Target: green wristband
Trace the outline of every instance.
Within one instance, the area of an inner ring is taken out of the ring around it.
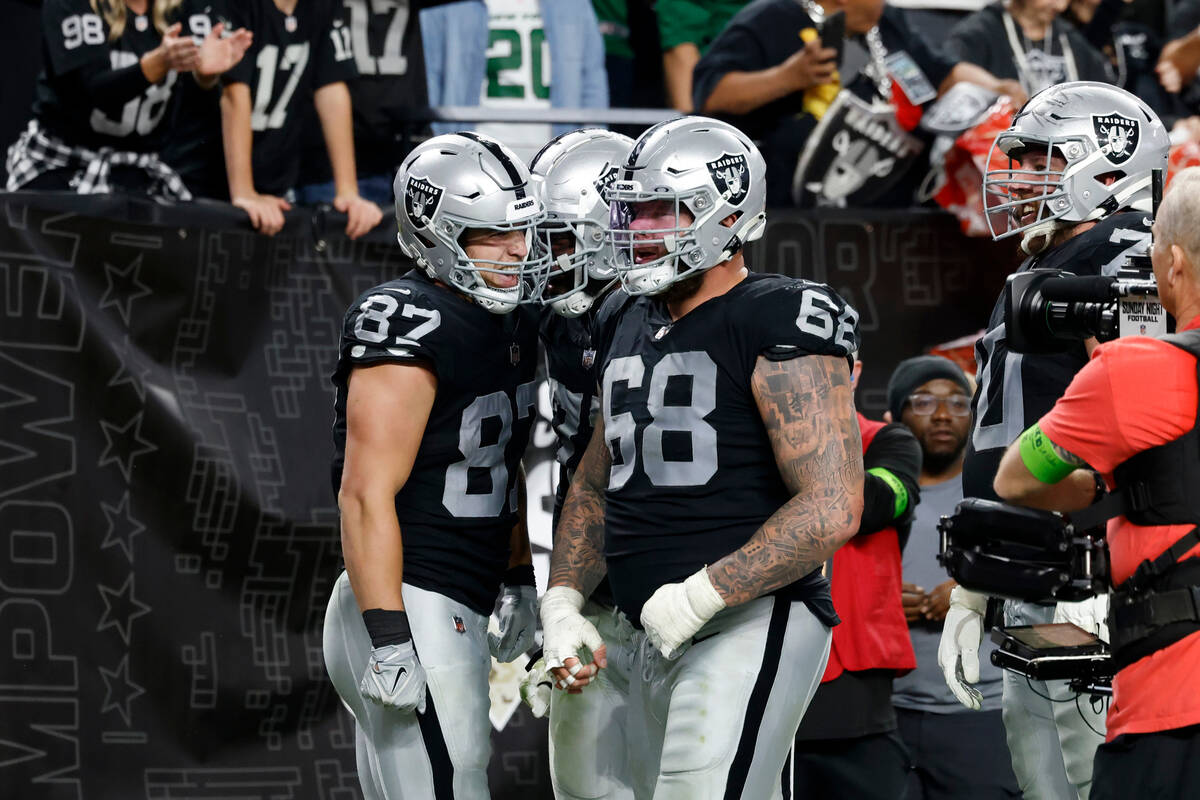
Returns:
[[[1023,432],[1019,440],[1019,448],[1021,459],[1031,474],[1041,482],[1047,484],[1053,484],[1059,482],[1076,469],[1076,465],[1063,460],[1055,451],[1052,442],[1042,431],[1039,424],[1035,424]]]
[[[894,500],[894,510],[893,519],[900,517],[908,507],[908,496],[907,491],[902,481],[890,471],[882,467],[874,467],[867,470],[868,473],[874,475],[884,481],[893,492]]]

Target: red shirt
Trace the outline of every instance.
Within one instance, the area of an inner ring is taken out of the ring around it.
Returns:
[[[1173,440],[1190,431],[1196,422],[1198,398],[1196,358],[1172,344],[1145,337],[1127,337],[1096,347],[1090,362],[1077,374],[1064,395],[1040,422],[1042,431],[1053,443],[1077,455],[1102,474],[1112,488],[1112,469],[1135,454]],[[1163,731],[1200,723],[1200,632],[1150,655],[1121,670],[1114,681],[1114,696],[1107,723],[1108,741],[1122,734]],[[1137,526],[1122,516],[1109,520],[1107,532],[1114,586],[1126,580],[1143,560],[1155,558],[1191,529],[1192,525]],[[1200,317],[1194,318],[1182,331],[1200,327]],[[1199,546],[1183,557],[1200,556]]]

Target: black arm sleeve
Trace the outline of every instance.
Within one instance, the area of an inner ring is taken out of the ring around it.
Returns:
[[[135,63],[128,66],[113,70],[92,71],[85,69],[79,71],[78,78],[95,105],[101,107],[111,107],[120,105],[136,97],[146,90],[150,84],[141,68],[140,63]]]
[[[864,455],[864,468],[868,470],[877,467],[888,469],[903,485],[908,497],[907,507],[898,518],[895,514],[895,495],[891,487],[881,478],[868,472],[865,476],[864,491],[864,507],[857,535],[870,534],[894,525],[902,534],[901,548],[907,538],[908,522],[919,499],[919,475],[921,467],[921,452],[919,444],[907,427],[897,423],[892,423],[879,430]]]

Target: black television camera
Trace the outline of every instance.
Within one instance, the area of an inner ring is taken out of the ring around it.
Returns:
[[[1009,275],[1004,291],[1006,338],[1009,349],[1018,353],[1046,354],[1064,351],[1073,343],[1094,336],[1101,342],[1129,335],[1158,336],[1173,331],[1160,301],[1147,247],[1146,255],[1131,255],[1114,276],[1076,276],[1069,272],[1053,269],[1033,269]],[[1152,203],[1156,213],[1162,192],[1162,171],[1154,170],[1152,176]]]
[[[1109,583],[1109,560],[1104,532],[1086,512],[1068,517],[1058,513],[1024,508],[977,498],[966,498],[957,505],[954,514],[942,517],[938,527],[941,538],[939,561],[961,586],[990,596],[1032,602],[1084,600],[1107,590]],[[1108,645],[1091,633],[1065,622],[1042,625],[1013,627],[995,626],[991,634],[998,647],[992,654],[993,664],[1038,680],[1067,679],[1077,691],[1103,695],[1111,691],[1112,663]]]

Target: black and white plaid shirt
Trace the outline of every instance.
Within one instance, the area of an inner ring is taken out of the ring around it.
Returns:
[[[134,153],[105,148],[94,150],[82,147],[73,147],[43,130],[35,119],[30,121],[28,127],[8,150],[6,165],[8,175],[6,187],[8,191],[16,191],[40,176],[53,170],[64,169],[74,171],[70,184],[80,194],[103,194],[113,191],[108,181],[112,165],[129,165],[143,170],[153,179],[149,194],[182,202],[193,198],[178,174],[152,153]]]

